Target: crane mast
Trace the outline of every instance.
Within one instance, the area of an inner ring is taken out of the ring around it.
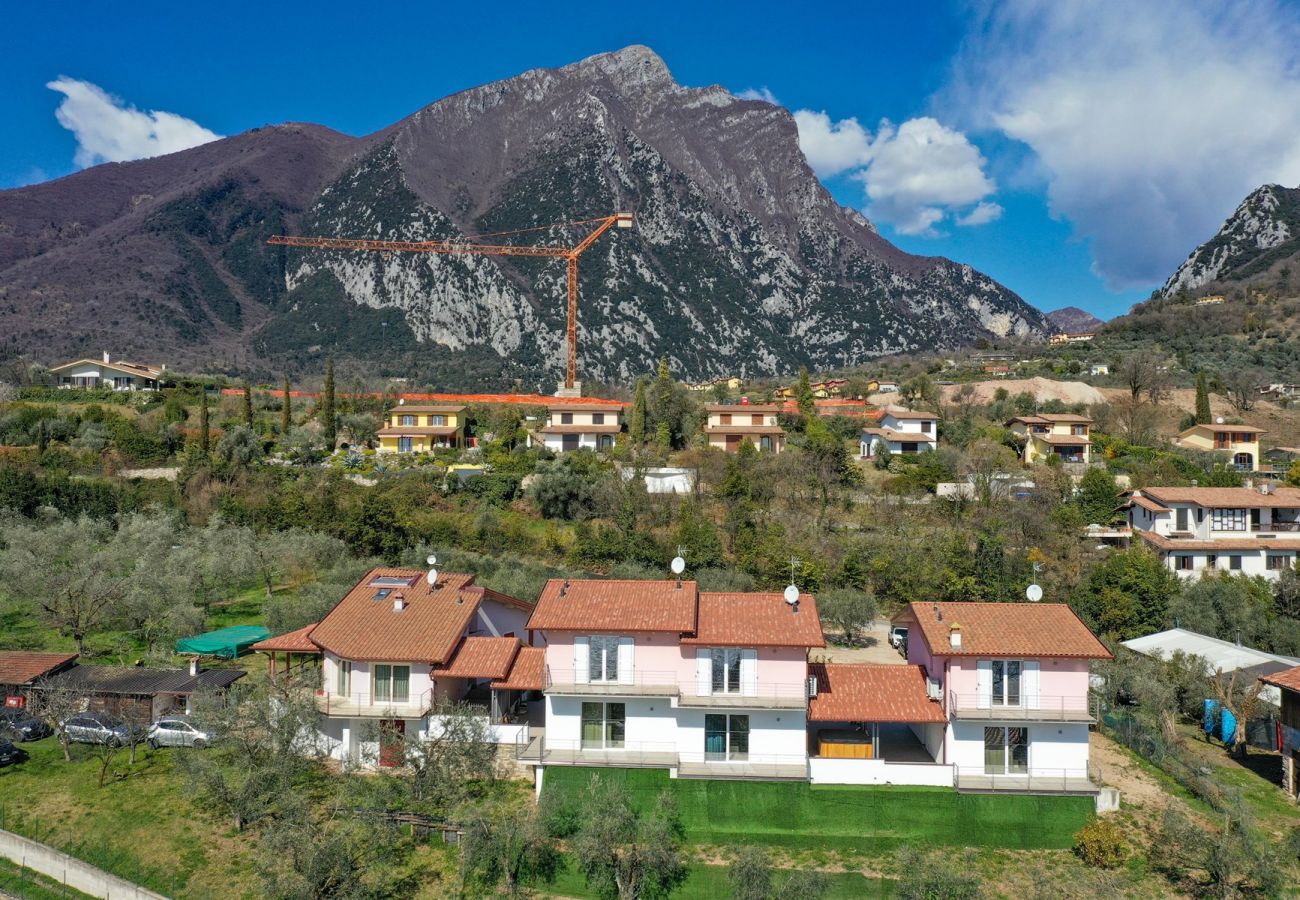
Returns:
[[[566,359],[564,388],[567,393],[577,388],[578,261],[580,256],[611,228],[632,228],[632,213],[618,213],[613,215],[563,224],[596,226],[574,247],[559,247],[482,243],[471,240],[423,241],[399,241],[319,236],[271,236],[267,244],[299,248],[375,252],[394,252],[556,258],[565,258],[567,271]],[[497,234],[502,235],[547,229],[560,226],[542,226]]]

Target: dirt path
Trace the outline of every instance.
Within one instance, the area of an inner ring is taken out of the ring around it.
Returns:
[[[1142,770],[1130,754],[1108,737],[1093,731],[1089,736],[1091,763],[1100,768],[1102,781],[1108,786],[1118,788],[1121,792],[1121,802],[1126,806],[1161,808],[1169,801],[1169,794],[1154,777]]]

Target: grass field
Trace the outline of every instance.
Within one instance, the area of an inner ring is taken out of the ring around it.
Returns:
[[[55,739],[49,738],[23,745],[31,755],[26,763],[0,770],[0,826],[55,847],[117,875],[173,897],[257,896],[257,881],[252,868],[252,843],[193,801],[173,763],[174,750],[142,751],[132,767],[127,752],[118,754],[104,788],[97,787],[99,761],[84,755],[67,764]]]
[[[789,848],[885,853],[904,845],[991,847],[1011,849],[1050,849],[1071,847],[1073,834],[1092,817],[1093,801],[1088,797],[1043,797],[960,794],[944,788],[842,786],[815,786],[799,783],[670,779],[665,769],[592,769],[551,767],[545,774],[543,802],[563,803],[576,796],[593,776],[616,779],[627,786],[636,804],[648,804],[664,789],[675,794],[690,842],[723,845],[754,843]]]
[[[728,867],[693,863],[689,868],[687,879],[672,895],[675,900],[712,900],[731,896],[732,887],[728,879]],[[876,898],[889,898],[895,895],[894,882],[886,878],[869,878],[857,873],[827,873],[828,889],[825,900],[872,900]],[[598,897],[586,885],[583,876],[571,859],[566,858],[565,865],[552,883],[536,886],[540,893],[583,899]],[[774,881],[779,885],[786,876],[783,872],[775,872]]]

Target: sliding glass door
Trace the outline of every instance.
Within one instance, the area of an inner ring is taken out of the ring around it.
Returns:
[[[1028,774],[1028,739],[1026,728],[997,726],[984,728],[984,766],[986,774]]]
[[[583,702],[581,710],[581,749],[622,749],[625,745],[626,714],[624,703]]]
[[[743,760],[748,759],[749,719],[748,715],[707,714],[705,718],[705,758],[710,761]]]
[[[374,702],[384,703],[405,704],[409,702],[409,686],[410,666],[404,666],[381,664],[376,664],[374,668]]]

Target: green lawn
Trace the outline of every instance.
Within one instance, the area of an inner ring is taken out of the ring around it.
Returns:
[[[689,841],[720,845],[756,843],[787,848],[887,853],[903,845],[959,846],[1016,849],[1055,849],[1071,847],[1073,834],[1093,816],[1093,798],[960,794],[945,788],[845,786],[813,786],[803,783],[670,779],[665,769],[595,769],[550,767],[544,776],[543,802],[563,803],[574,797],[594,776],[619,780],[628,787],[636,804],[648,804],[664,789],[675,793]]]
[[[0,827],[51,845],[110,872],[170,896],[256,896],[256,881],[252,868],[252,843],[194,802],[173,763],[176,750],[141,751],[133,767],[126,752],[118,754],[104,788],[97,787],[99,763],[82,748],[74,747],[74,762],[65,763],[58,742],[49,738],[24,745],[31,757],[26,763],[0,769]]]
[[[690,865],[687,879],[672,895],[675,900],[708,900],[729,897],[732,891],[727,867],[694,863]],[[894,896],[893,881],[885,878],[867,878],[859,873],[827,873],[828,887],[826,900],[867,900],[871,898],[889,898]],[[583,876],[571,859],[566,858],[565,865],[552,883],[536,886],[540,892],[561,896],[586,899],[598,897],[586,885]],[[778,871],[773,879],[779,884],[787,876]]]

